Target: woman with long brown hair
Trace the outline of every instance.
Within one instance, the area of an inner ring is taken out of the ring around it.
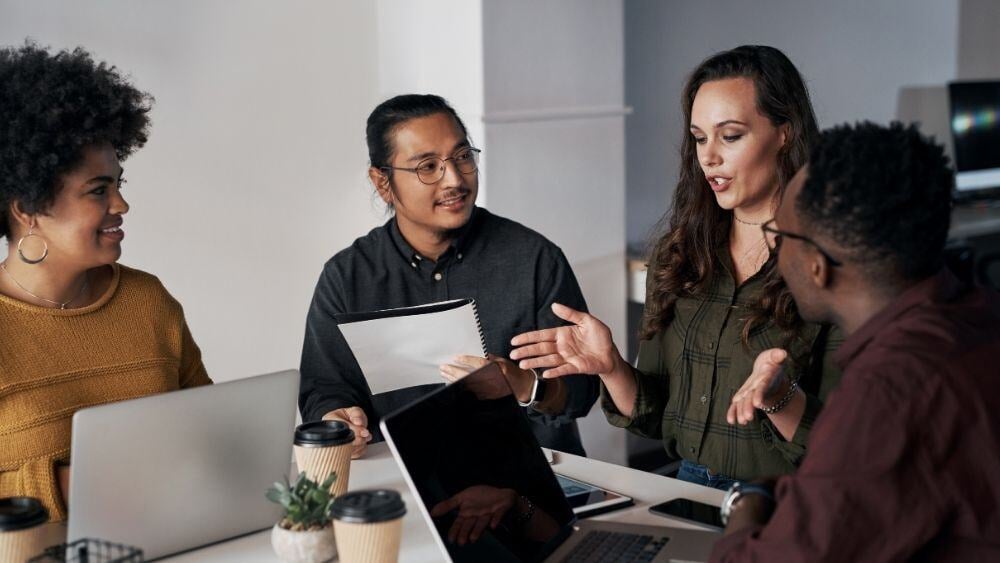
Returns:
[[[828,355],[839,341],[827,328],[803,323],[776,269],[776,257],[769,252],[761,225],[772,218],[786,183],[807,158],[809,146],[819,133],[806,86],[794,65],[779,49],[763,46],[744,46],[706,58],[691,74],[681,98],[687,127],[682,143],[681,169],[667,226],[652,251],[647,278],[647,293],[637,365],[633,368],[621,357],[606,326],[595,317],[555,304],[553,310],[572,325],[516,336],[511,359],[519,359],[521,368],[547,368],[543,377],[557,377],[573,373],[598,373],[602,381],[602,406],[610,422],[640,435],[662,440],[669,455],[682,459],[678,478],[718,488],[728,488],[733,482],[792,472],[804,454],[807,435],[825,396],[840,378]]]

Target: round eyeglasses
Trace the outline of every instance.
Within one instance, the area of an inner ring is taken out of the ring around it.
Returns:
[[[781,230],[775,228],[776,220],[772,218],[761,225],[761,228],[764,234],[766,243],[769,249],[772,253],[779,250],[782,242],[783,237],[799,240],[814,247],[822,255],[827,259],[832,266],[839,267],[843,263],[836,259],[812,239],[803,235]]]
[[[378,167],[382,170],[400,170],[415,173],[420,181],[425,184],[432,185],[444,178],[447,161],[451,161],[459,173],[468,175],[477,172],[480,149],[467,147],[457,151],[450,157],[446,159],[431,157],[421,160],[414,168],[386,166]]]

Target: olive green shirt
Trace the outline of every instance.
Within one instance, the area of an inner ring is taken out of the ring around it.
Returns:
[[[844,339],[837,329],[807,323],[789,343],[785,334],[771,323],[755,328],[749,336],[748,347],[741,342],[741,333],[751,305],[763,289],[764,277],[758,273],[739,286],[735,283],[728,251],[722,251],[715,277],[706,293],[697,297],[681,297],[675,303],[674,318],[665,330],[640,343],[636,368],[637,395],[631,419],[619,413],[602,384],[601,404],[610,423],[639,435],[662,440],[669,455],[707,466],[713,472],[741,481],[793,472],[803,457],[809,432],[827,395],[840,380],[840,371],[833,365],[832,354]],[[806,411],[791,441],[786,441],[763,412],[757,411],[755,420],[745,426],[728,424],[726,416],[732,398],[751,374],[754,361],[762,350],[781,346],[789,351],[790,360],[785,365],[807,395]]]

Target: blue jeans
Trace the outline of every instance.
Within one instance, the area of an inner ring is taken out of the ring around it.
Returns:
[[[728,490],[737,480],[733,479],[721,474],[712,474],[706,466],[683,460],[677,475],[678,479],[717,489]]]

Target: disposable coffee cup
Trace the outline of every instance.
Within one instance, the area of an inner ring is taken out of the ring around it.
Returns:
[[[9,497],[0,499],[0,561],[21,563],[33,557],[40,555],[48,545],[47,540],[49,536],[45,525],[48,520],[48,512],[37,499],[29,497]]]
[[[294,447],[296,462],[299,471],[304,471],[309,478],[321,484],[333,471],[337,476],[330,490],[336,497],[348,491],[350,464],[355,435],[348,425],[340,421],[321,421],[303,424],[297,427],[295,432]]]
[[[348,493],[338,497],[331,508],[331,513],[340,561],[344,563],[395,563],[398,559],[402,530],[402,522],[407,508],[398,492],[391,490],[362,490]]]

